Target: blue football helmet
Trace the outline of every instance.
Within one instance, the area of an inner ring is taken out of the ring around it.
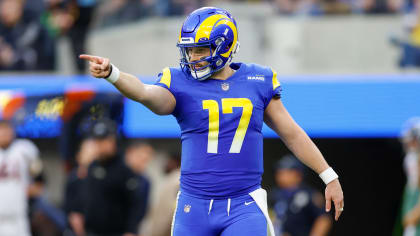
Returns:
[[[180,63],[182,70],[186,73],[190,73],[192,77],[200,81],[208,78],[214,73],[220,70],[230,63],[235,53],[237,53],[239,48],[238,35],[236,22],[230,13],[223,9],[212,7],[203,7],[192,12],[183,23],[177,46],[180,50],[181,56]],[[191,47],[209,47],[210,51],[210,56],[202,58],[197,61],[191,61],[188,52]],[[208,65],[198,69],[195,68],[196,63],[204,62],[208,62]]]

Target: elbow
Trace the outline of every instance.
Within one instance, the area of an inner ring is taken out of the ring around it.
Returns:
[[[145,104],[143,104],[147,107],[154,113],[161,116],[165,115],[169,115],[173,112],[174,108],[173,107],[168,105],[160,106],[156,106]]]
[[[158,115],[162,116],[166,115],[170,115],[171,113],[171,112],[164,110],[152,110],[152,112]]]

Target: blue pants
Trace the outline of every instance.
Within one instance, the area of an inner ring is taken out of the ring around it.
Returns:
[[[172,231],[172,236],[261,236],[267,236],[267,221],[263,213],[254,200],[250,195],[246,195],[230,199],[216,200],[198,198],[181,192],[178,196],[177,204]]]

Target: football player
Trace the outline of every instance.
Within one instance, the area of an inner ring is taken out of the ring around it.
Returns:
[[[15,132],[12,124],[2,119],[0,122],[0,208],[0,235],[13,235],[30,236],[30,225],[28,219],[28,196],[37,189],[39,183],[34,180],[41,174],[42,168],[42,163],[39,157],[39,150],[31,141],[22,139],[15,139]]]
[[[295,122],[284,107],[280,98],[281,88],[277,78],[277,74],[273,69],[254,64],[232,63],[232,58],[239,50],[238,31],[236,21],[229,12],[223,9],[211,7],[205,7],[194,11],[187,17],[182,26],[177,45],[181,53],[180,68],[164,68],[155,85],[146,85],[132,75],[122,72],[106,58],[82,54],[80,58],[90,61],[90,72],[92,76],[108,80],[125,96],[143,104],[156,114],[163,115],[172,114],[176,118],[181,129],[182,149],[180,188],[171,233],[176,236],[187,235],[214,236],[249,235],[256,236],[274,235],[273,227],[268,217],[265,190],[261,189],[260,184],[263,171],[263,136],[261,130],[264,122],[278,134],[293,153],[304,163],[318,173],[327,185],[325,192],[327,212],[331,209],[331,200],[335,206],[335,220],[339,217],[344,208],[343,194],[337,175],[327,163],[318,149],[306,134]]]

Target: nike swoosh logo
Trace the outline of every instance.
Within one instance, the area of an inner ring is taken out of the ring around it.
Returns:
[[[253,201],[249,202],[245,202],[245,205],[249,205],[255,202],[256,201]]]

